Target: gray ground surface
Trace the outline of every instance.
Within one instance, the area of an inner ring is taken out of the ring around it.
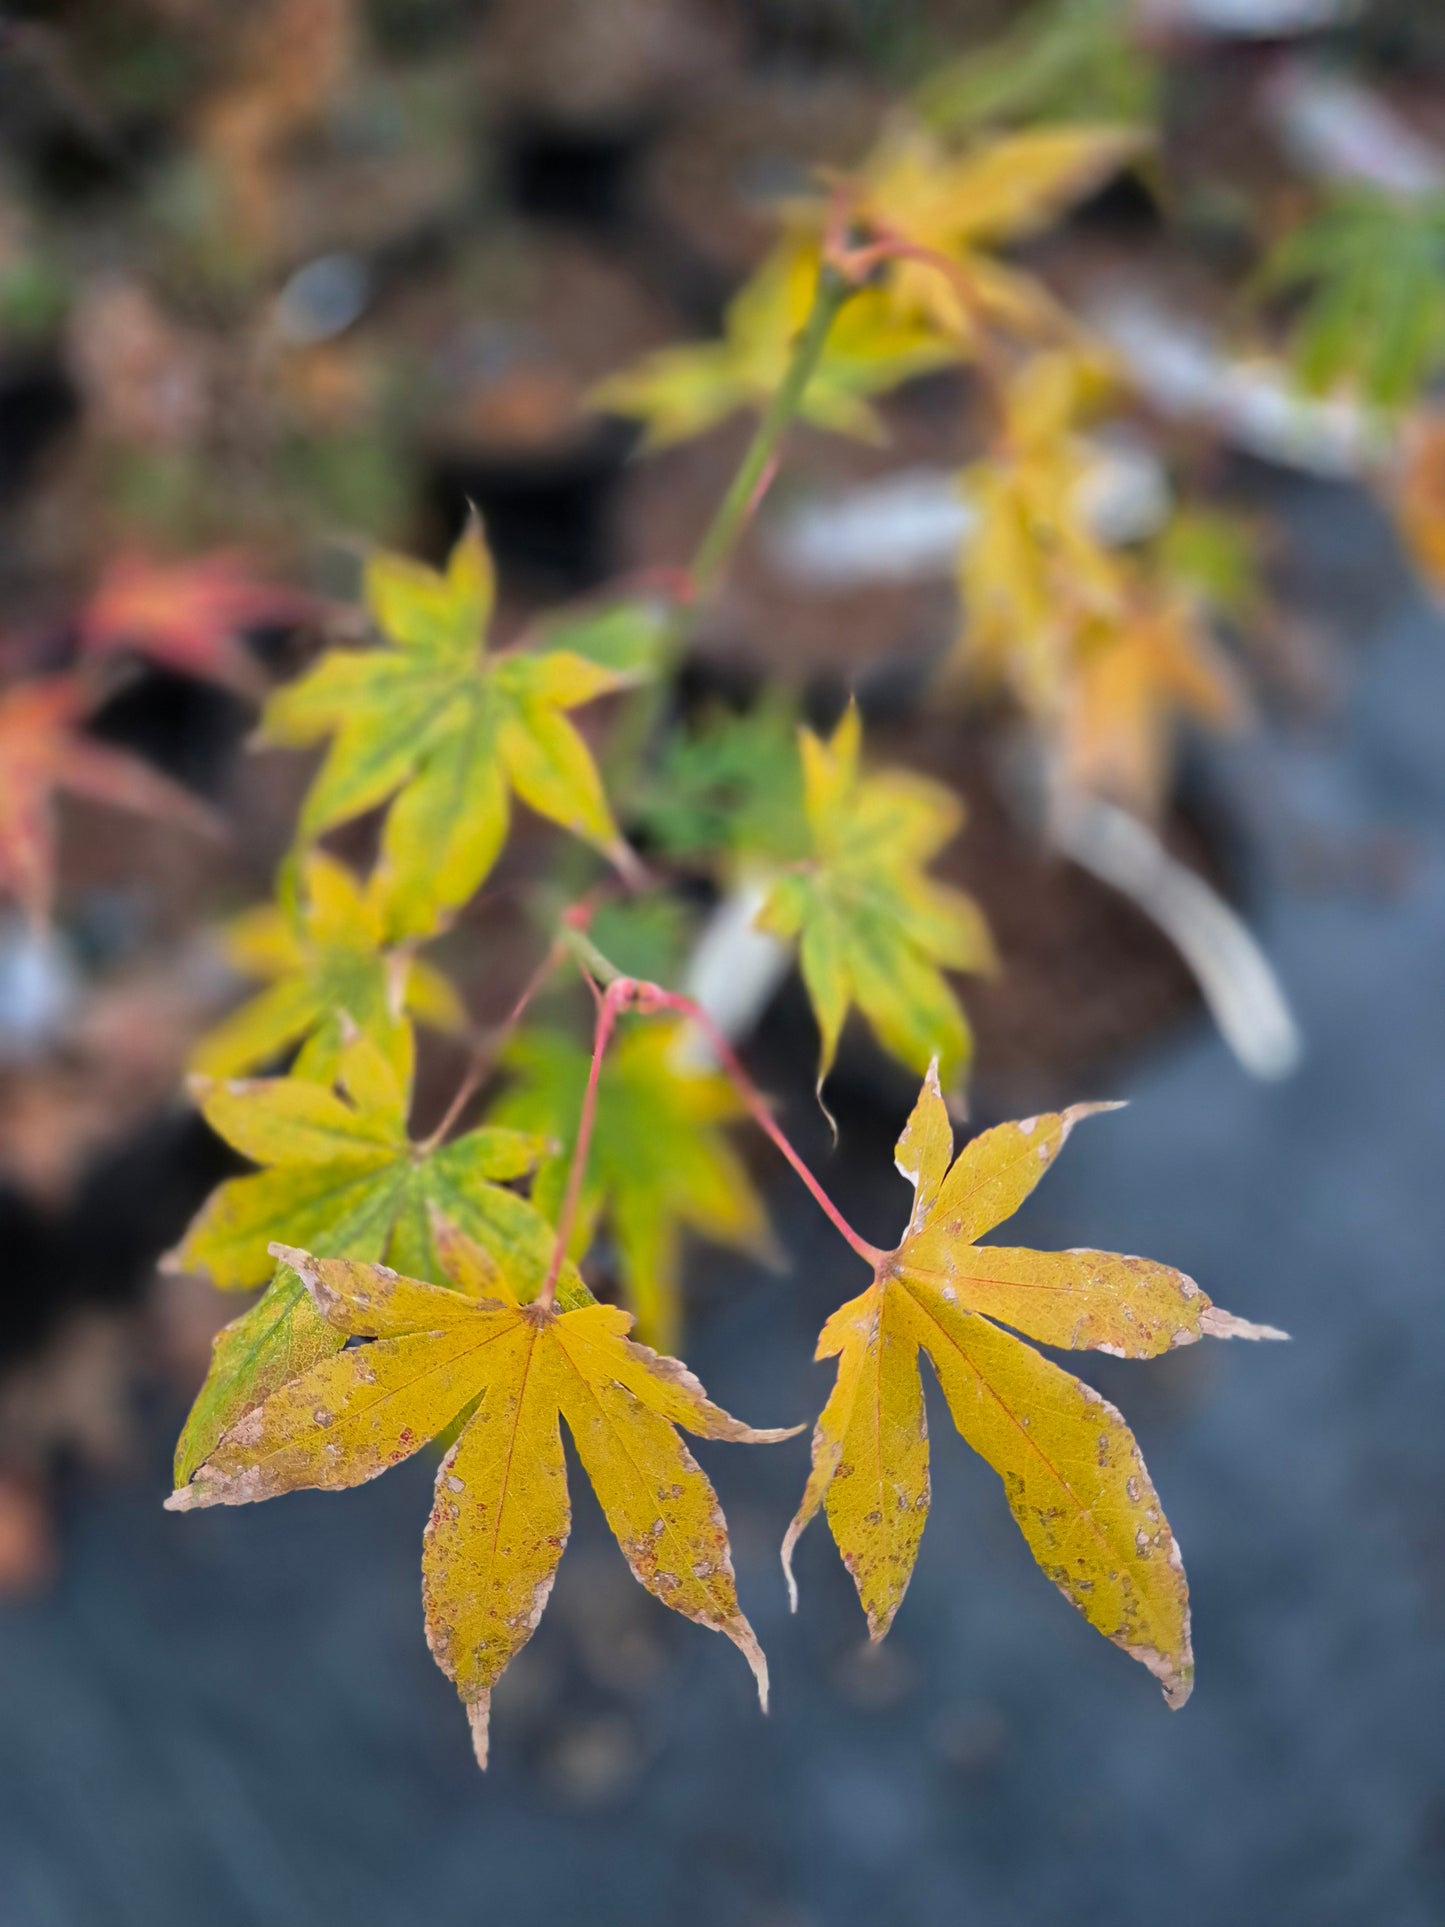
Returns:
[[[185,1517],[164,1515],[161,1440],[150,1482],[77,1501],[59,1596],[0,1614],[0,1921],[7,1927],[185,1927],[687,1921],[699,1927],[1036,1923],[1346,1923],[1419,1927],[1445,1916],[1445,625],[1407,595],[1376,527],[1331,491],[1298,490],[1292,502],[1315,597],[1364,640],[1343,720],[1321,739],[1233,751],[1219,766],[1261,862],[1256,916],[1311,1042],[1306,1069],[1282,1088],[1249,1084],[1202,1028],[1124,1079],[1133,1108],[1082,1131],[1019,1225],[1035,1242],[1139,1249],[1184,1265],[1231,1309],[1292,1328],[1292,1347],[1202,1347],[1152,1365],[1103,1364],[1092,1374],[1134,1421],[1185,1551],[1193,1588],[1200,1684],[1184,1713],[1168,1714],[1148,1677],[1088,1631],[1030,1565],[992,1476],[935,1422],[935,1501],[912,1590],[887,1646],[869,1658],[849,1585],[820,1527],[803,1542],[803,1617],[789,1621],[774,1548],[803,1478],[807,1444],[705,1452],[734,1525],[744,1599],[774,1663],[775,1712],[760,1720],[741,1659],[636,1591],[576,1478],[578,1524],[545,1625],[497,1701],[491,1774],[474,1773],[462,1714],[422,1642],[416,1565],[431,1468],[418,1463],[359,1493]],[[816,1325],[863,1277],[799,1194],[779,1190],[779,1220],[796,1263],[782,1280],[712,1263],[689,1357],[716,1397],[759,1424],[813,1415],[827,1380],[808,1360]],[[1402,895],[1292,893],[1285,873],[1302,831],[1347,850],[1382,828],[1412,838],[1417,863]],[[845,1165],[841,1190],[871,1236],[895,1224],[904,1194],[882,1161],[872,1179]]]

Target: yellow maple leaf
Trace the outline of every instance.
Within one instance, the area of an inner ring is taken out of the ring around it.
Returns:
[[[372,1341],[328,1357],[276,1391],[235,1425],[167,1506],[177,1510],[258,1500],[304,1488],[339,1489],[359,1485],[412,1455],[479,1400],[440,1466],[422,1555],[427,1641],[467,1708],[479,1764],[486,1766],[491,1689],[541,1618],[569,1532],[570,1507],[558,1416],[564,1419],[605,1515],[637,1580],[668,1607],[732,1639],[749,1663],[766,1707],[767,1663],[737,1599],[726,1526],[712,1486],[678,1435],[677,1426],[707,1438],[768,1442],[792,1431],[754,1431],[713,1404],[685,1365],[628,1341],[631,1318],[619,1308],[592,1304],[564,1312],[521,1302],[501,1269],[479,1249],[444,1229],[438,1241],[450,1287],[409,1279],[383,1266],[322,1258],[279,1244],[272,1253],[302,1278],[316,1309],[340,1335]]]
[[[998,136],[958,152],[914,123],[900,122],[883,138],[862,169],[855,214],[862,225],[899,238],[952,265],[951,274],[926,261],[899,260],[889,267],[888,286],[899,319],[928,322],[966,341],[973,339],[979,324],[1001,326],[1011,333],[1069,335],[1074,325],[1036,280],[1004,265],[989,250],[1037,232],[1144,150],[1149,136],[1137,128],[1089,125],[1048,127]]]
[[[1224,1313],[1184,1274],[1149,1260],[1089,1250],[1048,1252],[977,1245],[976,1240],[1017,1209],[1052,1163],[1076,1121],[1107,1106],[1088,1105],[987,1130],[954,1158],[952,1130],[936,1074],[931,1070],[896,1150],[897,1166],[915,1187],[914,1208],[902,1243],[880,1257],[871,1287],[832,1315],[821,1334],[816,1356],[838,1359],[838,1377],[814,1433],[812,1473],[783,1545],[783,1565],[796,1607],[791,1558],[798,1537],[822,1505],[877,1641],[888,1631],[909,1583],[929,1505],[928,1440],[917,1353],[927,1352],[960,1434],[999,1474],[1016,1521],[1041,1568],[1093,1626],[1154,1672],[1173,1707],[1188,1698],[1193,1674],[1187,1587],[1178,1549],[1132,1435],[1119,1412],[1090,1387],[1041,1356],[1002,1326],[1053,1346],[1144,1358],[1207,1336],[1261,1339],[1285,1335]]]
[[[393,944],[375,874],[364,886],[347,867],[322,851],[308,852],[301,866],[299,910],[293,917],[276,905],[260,905],[231,920],[220,933],[223,951],[231,965],[246,976],[266,981],[266,987],[206,1034],[195,1047],[189,1068],[197,1074],[223,1078],[244,1074],[304,1040],[295,1074],[330,1083],[339,1065],[347,1019],[366,1032],[400,1065],[402,1018],[408,1016],[448,1033],[465,1030],[467,1013],[446,977]]]
[[[988,459],[964,471],[960,487],[975,521],[960,555],[958,580],[965,618],[955,657],[956,665],[984,687],[1003,686],[1037,719],[1057,717],[1080,636],[1086,627],[1115,615],[1124,605],[1125,585],[1119,559],[1103,547],[1088,522],[1085,481],[1095,453],[1076,425],[1107,387],[1107,369],[1094,357],[1057,351],[1033,357],[1013,375],[1004,393],[1005,423],[1000,445]]]
[[[822,1034],[818,1086],[828,1077],[848,1011],[856,1002],[885,1048],[918,1072],[937,1057],[950,1084],[962,1076],[973,1047],[966,1015],[942,971],[990,971],[996,963],[986,922],[973,898],[924,874],[926,866],[963,825],[964,807],[953,793],[927,778],[900,769],[866,773],[861,770],[861,720],[852,703],[827,743],[805,728],[800,733],[810,854],[776,879],[757,919],[759,926],[798,941],[800,968]]]
[[[274,694],[263,715],[261,741],[302,746],[330,735],[331,746],[302,806],[298,828],[304,842],[387,801],[378,886],[391,928],[399,934],[425,936],[473,894],[496,860],[508,832],[512,790],[539,813],[623,860],[626,856],[591,754],[565,712],[637,680],[568,650],[484,652],[484,635],[493,602],[493,571],[479,521],[474,515],[453,550],[444,575],[398,555],[380,554],[367,568],[366,601],[388,647],[367,650],[331,649],[308,674]]]
[[[546,1273],[553,1233],[535,1209],[506,1185],[532,1169],[545,1148],[542,1139],[486,1124],[442,1145],[412,1142],[407,1129],[412,1083],[412,1032],[401,1024],[401,1067],[362,1032],[352,1035],[342,1047],[335,1091],[301,1076],[246,1080],[194,1079],[193,1092],[215,1133],[263,1168],[223,1182],[204,1204],[164,1266],[205,1274],[222,1290],[268,1286],[260,1299],[218,1333],[208,1373],[177,1446],[177,1477],[187,1476],[237,1418],[298,1369],[339,1348],[341,1339],[318,1316],[294,1272],[274,1264],[268,1245],[278,1236],[329,1256],[390,1260],[425,1273],[436,1267],[435,1224],[439,1218],[505,1255],[513,1276],[536,1287]],[[563,1303],[584,1302],[589,1294],[570,1264],[559,1281]]]
[[[645,422],[647,447],[657,449],[701,434],[741,409],[765,409],[783,382],[797,339],[809,315],[818,281],[821,256],[815,241],[791,235],[761,266],[728,307],[721,341],[664,348],[598,385],[589,397],[594,407]],[[883,439],[882,424],[867,398],[957,359],[958,348],[927,325],[899,319],[883,290],[866,289],[851,295],[838,314],[798,406],[801,418],[821,428],[875,442]]]

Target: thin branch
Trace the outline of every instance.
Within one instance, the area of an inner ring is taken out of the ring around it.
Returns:
[[[418,1148],[425,1153],[433,1151],[442,1143],[493,1068],[515,1032],[532,1001],[556,968],[572,951],[560,935],[531,975],[513,1007],[501,1024],[487,1035],[477,1047],[457,1090],[436,1128]]]
[[[627,707],[608,745],[603,766],[609,792],[627,793],[653,738],[666,702],[666,679],[684,652],[697,609],[717,585],[776,475],[783,438],[798,412],[820,360],[833,322],[857,284],[825,249],[809,312],[793,344],[790,360],[724,496],[703,535],[689,567],[669,570],[665,579],[673,605],[659,645],[658,673]]]
[[[701,601],[714,587],[757,508],[775,471],[781,440],[798,411],[819,362],[835,318],[856,287],[848,275],[826,257],[820,267],[811,309],[794,343],[791,359],[780,383],[771,398],[731,484],[697,550],[691,570],[692,600]]]
[[[576,1219],[596,1115],[598,1088],[604,1055],[619,1015],[635,1001],[639,987],[632,978],[618,976],[610,983],[599,1004],[594,1039],[592,1058],[565,1190],[556,1228],[556,1239],[547,1275],[534,1303],[543,1311],[552,1310],[558,1281]]]
[[[705,1009],[694,1000],[682,994],[665,991],[655,984],[645,983],[634,987],[636,1007],[643,1015],[665,1010],[685,1016],[702,1030],[723,1069],[755,1121],[783,1155],[833,1225],[857,1255],[876,1270],[889,1254],[862,1238],[847,1221],[785,1135],[728,1041]]]

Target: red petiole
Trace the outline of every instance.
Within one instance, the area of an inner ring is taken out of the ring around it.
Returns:
[[[551,1263],[536,1303],[545,1310],[553,1306],[558,1280],[578,1210],[596,1112],[602,1062],[619,1016],[630,1008],[645,1016],[668,1012],[685,1017],[702,1031],[712,1051],[756,1123],[780,1151],[839,1234],[862,1260],[876,1270],[888,1255],[855,1232],[782,1131],[730,1044],[711,1017],[695,1000],[652,983],[619,975],[600,996],[591,1063]]]

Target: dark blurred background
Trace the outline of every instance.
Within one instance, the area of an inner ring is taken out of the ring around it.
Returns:
[[[826,710],[850,682],[862,689],[881,749],[956,781],[974,812],[951,872],[979,895],[1001,939],[1004,977],[969,1001],[981,1035],[973,1122],[1087,1095],[1133,1101],[1082,1133],[1018,1223],[1028,1242],[1141,1250],[1185,1268],[1234,1312],[1289,1328],[1289,1348],[1197,1347],[1147,1365],[1088,1361],[1133,1422],[1188,1559],[1200,1673],[1179,1715],[1036,1572],[990,1474],[934,1412],[934,1507],[909,1597],[885,1646],[867,1649],[853,1589],[821,1527],[800,1550],[801,1616],[790,1619],[775,1549],[805,1475],[807,1439],[766,1451],[702,1450],[731,1522],[743,1601],[773,1662],[774,1711],[761,1720],[744,1667],[635,1587],[586,1490],[546,1622],[496,1692],[491,1771],[478,1777],[453,1691],[425,1651],[416,1564],[432,1469],[424,1458],[357,1492],[184,1518],[163,1514],[170,1449],[224,1309],[196,1282],[154,1280],[154,1261],[227,1165],[174,1092],[188,1042],[225,995],[203,937],[213,916],[266,893],[303,773],[239,754],[250,712],[230,696],[152,669],[115,699],[101,728],[225,804],[237,835],[220,856],[169,827],[71,810],[55,934],[0,921],[0,1865],[2,1927],[695,1921],[701,1927],[1152,1922],[1426,1926],[1445,1914],[1445,626],[1362,487],[1214,443],[1189,457],[1271,527],[1275,587],[1293,622],[1264,668],[1263,721],[1245,740],[1190,749],[1166,838],[1244,912],[1277,969],[1306,1046],[1292,1079],[1251,1082],[1210,1027],[1185,967],[1133,906],[1035,846],[1010,816],[977,733],[917,708],[918,673],[953,618],[947,572],[817,595],[756,542],[699,634],[686,699],[781,681]],[[322,595],[349,591],[359,537],[440,553],[469,496],[484,510],[501,569],[504,627],[629,569],[685,556],[738,456],[734,431],[640,464],[630,428],[585,411],[590,384],[663,341],[709,334],[771,234],[769,204],[864,148],[892,100],[1015,10],[906,0],[255,0],[77,0],[0,9],[0,595],[6,667],[39,670],[64,657],[67,613],[109,554],[239,544]],[[1130,269],[1228,328],[1247,209],[1292,190],[1252,111],[1292,37],[1219,38],[1180,12],[1166,94],[1194,214],[1172,229],[1137,187],[1102,195],[1040,257],[1069,287]],[[791,1263],[781,1276],[699,1248],[689,1283],[688,1359],[717,1399],[762,1425],[812,1418],[827,1389],[811,1345],[858,1269],[765,1151],[753,1157]],[[749,1062],[866,1237],[893,1239],[907,1198],[890,1160],[907,1086],[862,1044],[840,1066],[836,1153],[811,1104],[812,1021],[789,985],[749,1043]],[[781,508],[972,452],[967,377],[931,378],[890,401],[888,451],[796,435]],[[1412,108],[1445,97],[1436,22],[1381,5],[1330,38],[1330,55]],[[469,959],[464,929],[453,960],[483,1016],[504,1009],[510,952]],[[257,657],[285,669],[294,644],[258,633]]]

